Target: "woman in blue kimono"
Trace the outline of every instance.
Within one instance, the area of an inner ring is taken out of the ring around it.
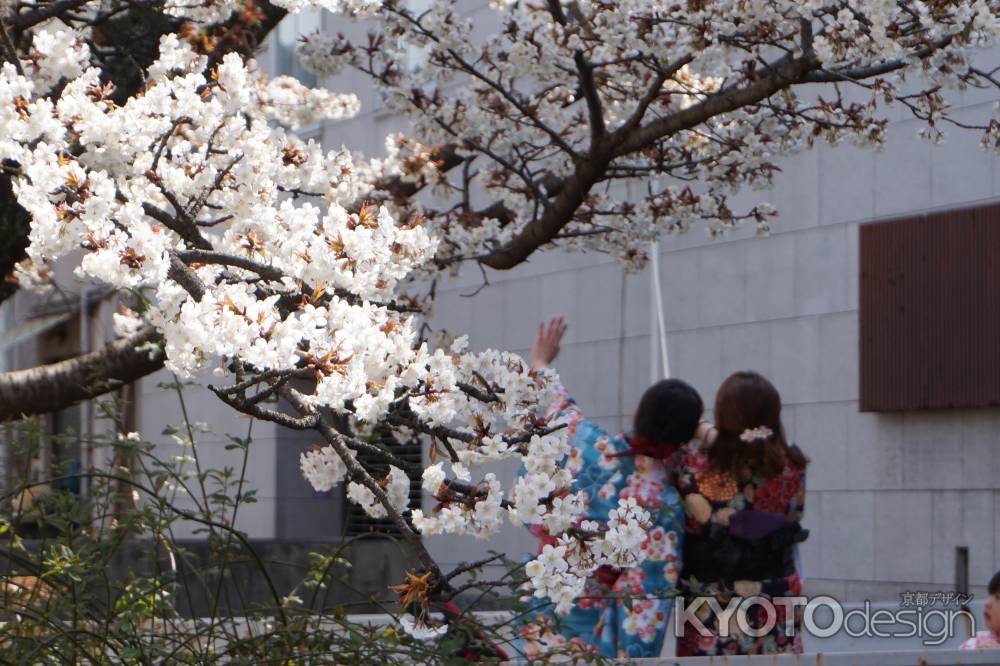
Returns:
[[[533,658],[556,652],[588,653],[617,658],[657,657],[661,652],[681,569],[681,539],[684,529],[684,509],[672,481],[670,460],[681,445],[693,438],[704,407],[697,392],[683,381],[672,379],[658,382],[645,392],[636,411],[633,430],[630,434],[610,435],[593,422],[585,419],[576,404],[562,386],[559,400],[548,409],[547,415],[567,424],[572,450],[562,464],[574,475],[574,489],[585,491],[587,509],[582,519],[605,522],[621,498],[634,498],[652,517],[643,549],[644,560],[633,568],[618,570],[604,567],[588,580],[585,593],[567,614],[556,614],[552,602],[533,600],[528,620],[520,626],[520,647],[526,657]],[[533,350],[533,368],[547,367],[557,355],[566,324],[561,317],[541,325]],[[555,540],[537,526],[532,531],[540,537],[539,549]]]

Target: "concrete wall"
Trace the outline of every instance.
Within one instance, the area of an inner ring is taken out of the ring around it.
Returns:
[[[193,383],[184,385],[181,396],[173,389],[160,386],[174,382],[174,376],[164,369],[141,380],[137,399],[138,429],[145,439],[157,444],[155,455],[167,461],[176,456],[196,454],[201,470],[220,470],[230,466],[238,479],[244,462],[242,449],[225,449],[231,442],[227,435],[244,438],[250,435],[253,439],[246,456],[245,489],[256,489],[257,503],[241,505],[235,526],[256,539],[276,539],[276,480],[275,465],[279,435],[276,424],[254,420],[251,432],[249,419],[229,408],[206,388],[209,383],[222,383],[211,375],[193,378]],[[195,447],[182,446],[170,436],[162,434],[168,427],[179,428],[178,437],[185,434],[185,409],[189,422],[198,425],[194,434]],[[200,525],[183,520],[175,530],[175,538],[189,538]],[[193,504],[183,491],[175,495],[178,506],[193,509]],[[199,484],[194,477],[187,482],[201,503]],[[184,464],[184,470],[196,474],[197,466],[191,462]],[[208,494],[217,489],[208,481]],[[201,425],[211,429],[205,432]]]

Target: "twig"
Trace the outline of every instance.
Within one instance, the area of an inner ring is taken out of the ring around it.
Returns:
[[[14,65],[19,75],[26,76],[16,51],[15,47],[7,30],[7,26],[2,17],[0,17],[0,33],[2,33],[2,42],[8,58]]]

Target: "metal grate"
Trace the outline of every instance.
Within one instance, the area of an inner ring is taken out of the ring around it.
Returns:
[[[346,499],[347,512],[346,523],[346,534],[350,537],[365,535],[379,535],[389,537],[400,536],[399,528],[389,519],[376,519],[367,515],[362,508]],[[384,442],[395,456],[407,462],[414,463],[418,469],[422,461],[422,449],[420,441],[416,440],[402,444],[391,440]],[[409,472],[410,483],[409,502],[410,508],[419,508],[421,500],[421,477]],[[362,453],[357,458],[370,469],[374,470],[380,478],[388,474],[389,464],[374,459]]]
[[[860,406],[862,411],[903,411],[1000,406],[1000,311],[995,299],[1000,290],[1000,263],[995,254],[1000,245],[1000,205],[994,204],[860,226],[860,289]]]

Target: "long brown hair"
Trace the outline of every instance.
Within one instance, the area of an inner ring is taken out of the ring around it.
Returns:
[[[799,467],[805,467],[808,463],[806,456],[797,448],[788,445],[781,419],[781,400],[778,392],[771,382],[758,373],[751,371],[740,371],[729,376],[722,384],[717,392],[714,410],[714,421],[719,434],[708,452],[711,467],[738,477],[746,469],[752,474],[768,478],[781,473],[787,460]],[[741,436],[745,431],[762,427],[767,428],[773,435],[752,442],[742,441]]]

